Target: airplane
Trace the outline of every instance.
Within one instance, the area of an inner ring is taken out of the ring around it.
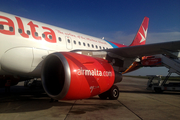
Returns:
[[[148,16],[144,18],[141,25],[132,43],[128,46],[102,39],[79,33],[50,25],[3,12],[0,12],[0,83],[0,87],[4,87],[7,79],[11,79],[11,85],[14,85],[21,81],[34,78],[41,78],[43,87],[46,93],[52,98],[58,100],[72,100],[89,98],[98,95],[102,99],[108,99],[114,100],[118,99],[119,95],[118,87],[114,84],[122,81],[122,74],[135,70],[139,68],[142,57],[157,54],[169,54],[180,50],[180,41],[167,42],[152,44],[145,44],[146,40],[149,20]]]

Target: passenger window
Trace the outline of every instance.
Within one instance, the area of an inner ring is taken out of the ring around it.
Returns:
[[[4,28],[4,27],[1,23],[0,25],[0,29],[3,30]]]
[[[13,32],[13,27],[9,27],[9,31]]]
[[[79,45],[81,45],[81,42],[79,40]]]
[[[76,44],[76,41],[74,39],[74,44]]]
[[[45,34],[42,34],[42,37],[45,38]]]
[[[92,43],[92,48],[94,48],[94,45]]]
[[[101,49],[101,46],[98,47]]]
[[[32,33],[28,30],[27,29],[27,34],[30,35]]]
[[[87,43],[88,47],[90,47],[89,42],[88,45]]]
[[[68,43],[70,43],[70,40],[68,38]]]
[[[38,33],[36,32],[35,31],[35,36],[38,37]]]
[[[22,33],[22,29],[19,28],[18,31],[20,33]]]
[[[87,46],[85,45],[87,44],[83,43],[84,46]]]
[[[105,47],[102,48],[105,49]]]
[[[59,41],[61,41],[61,37],[58,37]]]
[[[53,40],[52,39],[52,35],[49,35],[49,39]]]
[[[98,48],[98,46],[96,45],[97,50]]]

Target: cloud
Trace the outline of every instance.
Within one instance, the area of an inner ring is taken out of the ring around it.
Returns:
[[[175,31],[173,32],[169,32],[153,33],[148,33],[147,36],[147,42],[146,42],[147,44],[154,43],[166,42],[171,41],[175,41],[180,40],[180,32]],[[118,32],[106,34],[107,36],[106,40],[107,39],[108,39],[112,41],[127,45],[131,44],[131,43],[133,40],[135,36],[135,34],[127,34],[122,31],[116,31]]]
[[[125,32],[121,31],[116,31],[118,32],[110,33],[105,33],[105,39],[108,40],[122,44],[128,45],[131,44],[131,43],[135,36],[135,34],[126,34]]]
[[[175,41],[180,40],[180,32],[163,32],[161,33],[149,33],[147,39],[147,43],[157,43],[162,42]]]

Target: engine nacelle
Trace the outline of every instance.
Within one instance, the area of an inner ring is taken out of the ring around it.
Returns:
[[[95,58],[88,56],[80,54],[68,52],[60,52],[58,53],[54,53],[47,56],[44,61],[41,76],[44,89],[48,95],[54,99],[58,99],[71,100],[88,98],[102,93],[110,89],[114,83],[115,78],[115,74],[113,69],[111,65],[107,62],[109,61],[99,58]]]

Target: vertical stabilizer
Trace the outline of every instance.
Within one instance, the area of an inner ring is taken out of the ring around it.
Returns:
[[[143,45],[146,43],[146,40],[148,28],[149,18],[148,17],[144,17],[144,19],[135,37],[133,41],[130,46]]]

